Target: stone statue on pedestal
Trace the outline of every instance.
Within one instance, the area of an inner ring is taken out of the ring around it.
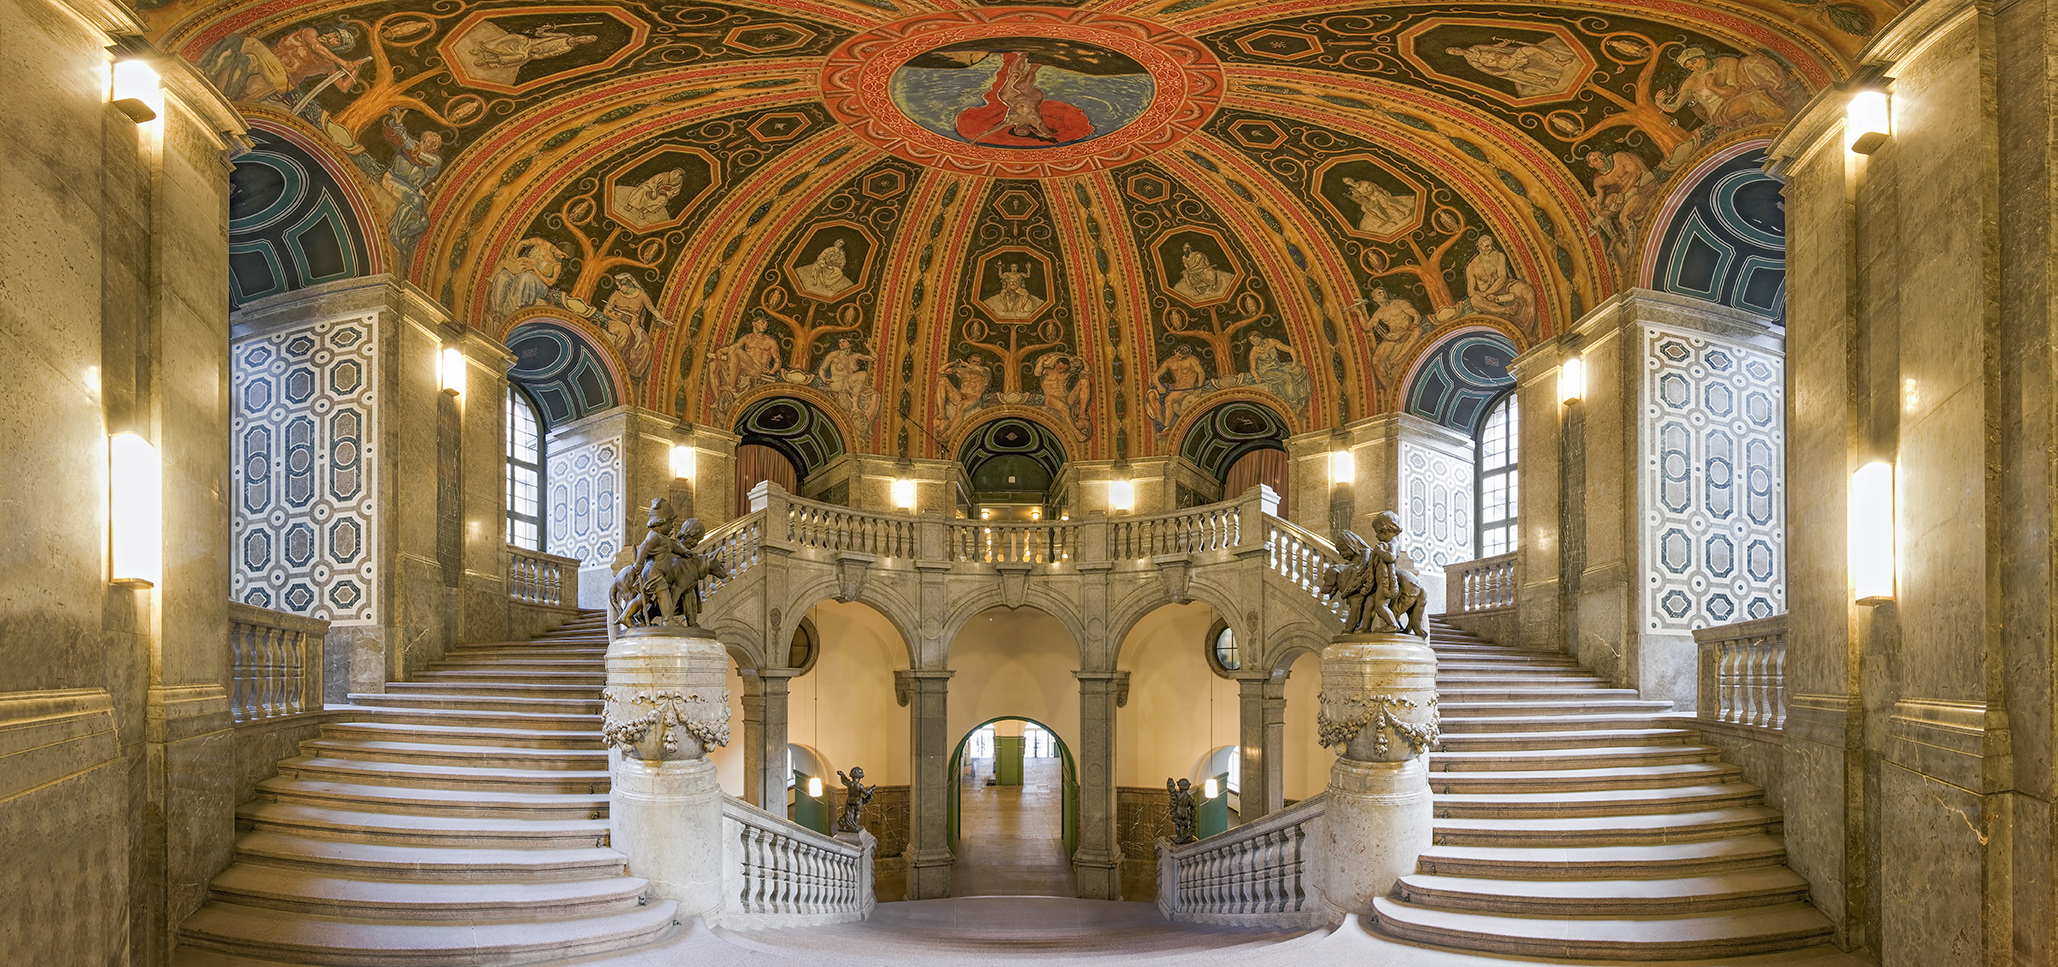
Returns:
[[[869,787],[862,784],[865,773],[861,767],[853,766],[847,776],[839,770],[836,777],[844,784],[846,795],[843,811],[836,825],[837,832],[856,833],[863,831],[862,820],[862,807],[872,799],[876,790],[876,784]]]
[[[1403,632],[1427,639],[1426,597],[1414,573],[1400,566],[1402,553],[1398,540],[1402,530],[1397,514],[1384,510],[1373,517],[1374,542],[1350,531],[1338,531],[1335,541],[1344,563],[1327,571],[1321,584],[1324,593],[1348,603],[1343,632],[1349,634]]]
[[[1196,804],[1190,781],[1182,778],[1175,781],[1168,777],[1166,786],[1169,800],[1168,817],[1174,828],[1173,843],[1180,844],[1195,842]]]
[[[711,555],[700,553],[695,548],[705,531],[697,517],[680,521],[666,497],[653,499],[646,523],[648,529],[631,563],[618,572],[610,595],[617,621],[625,627],[676,625],[695,628],[702,607],[701,582],[710,577],[721,578],[729,576],[725,566]]]

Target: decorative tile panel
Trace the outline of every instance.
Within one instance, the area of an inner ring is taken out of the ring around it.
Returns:
[[[548,553],[576,558],[586,566],[610,566],[621,544],[623,470],[621,439],[613,438],[549,451],[547,461],[548,500],[545,515],[548,525]]]
[[[1400,513],[1405,530],[1404,541],[1418,561],[1440,568],[1474,559],[1474,467],[1469,457],[1455,456],[1404,441],[1399,444],[1401,503]]]
[[[374,435],[377,349],[370,318],[352,318],[251,338],[237,344],[232,351],[232,453],[234,493],[232,599],[253,605],[326,619],[340,626],[376,622],[376,540]]]
[[[1642,513],[1645,529],[1642,573],[1646,574],[1644,627],[1646,631],[1681,632],[1784,613],[1783,361],[1775,355],[1698,336],[1645,328],[1642,452],[1645,483]]]

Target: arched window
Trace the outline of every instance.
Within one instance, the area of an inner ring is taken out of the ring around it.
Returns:
[[[1479,557],[1491,557],[1511,552],[1516,549],[1519,481],[1519,412],[1515,395],[1510,391],[1492,405],[1482,426],[1477,443],[1478,465],[1477,477],[1479,517],[1477,553]]]
[[[506,411],[506,540],[511,545],[541,552],[543,532],[541,508],[542,472],[544,458],[541,425],[537,409],[526,393],[510,383],[507,390]]]

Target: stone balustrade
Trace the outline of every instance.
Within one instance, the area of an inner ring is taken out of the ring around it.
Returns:
[[[1318,795],[1282,811],[1191,844],[1175,845],[1161,838],[1157,843],[1159,885],[1156,899],[1161,913],[1171,921],[1272,927],[1312,927],[1336,921],[1340,916],[1324,902],[1315,883],[1319,871],[1313,853],[1328,846],[1325,829],[1326,795]]]
[[[323,707],[324,672],[323,651],[329,621],[275,611],[232,601],[228,603],[230,623],[229,640],[232,674],[230,694],[232,720],[245,723],[317,711]]]
[[[949,523],[946,540],[950,560],[954,562],[988,564],[1057,564],[1074,561],[1078,550],[1078,527],[1065,521],[1011,522],[955,522]]]
[[[788,498],[786,539],[795,545],[833,551],[853,551],[883,557],[912,558],[917,556],[917,518],[909,515],[881,514],[796,498]]]
[[[1516,553],[1511,553],[1449,565],[1445,568],[1446,610],[1453,613],[1474,613],[1514,609],[1517,586],[1515,566]]]
[[[1787,651],[1787,614],[1773,616],[1693,631],[1698,650],[1698,717],[1704,720],[1776,730],[1783,729],[1787,716],[1786,661]]]
[[[809,926],[866,919],[877,905],[872,884],[876,842],[868,832],[833,838],[764,811],[734,797],[722,797],[723,907],[716,919],[721,925],[738,928]]]
[[[1342,605],[1325,602],[1321,588],[1324,572],[1340,562],[1340,557],[1330,542],[1294,524],[1268,515],[1264,522],[1270,550],[1267,559],[1268,568],[1339,616],[1343,613]]]
[[[1240,543],[1243,504],[1237,501],[1223,503],[1148,516],[1112,518],[1109,522],[1111,558],[1118,560],[1138,559],[1166,555],[1231,549]]]
[[[508,544],[509,562],[508,592],[510,600],[520,604],[553,608],[574,609],[578,608],[578,573],[581,563],[577,559],[549,554]]]

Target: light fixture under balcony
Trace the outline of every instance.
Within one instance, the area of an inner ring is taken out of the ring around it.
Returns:
[[[1852,476],[1849,526],[1849,554],[1854,598],[1861,605],[1875,605],[1892,601],[1895,594],[1896,560],[1895,477],[1893,465],[1884,461],[1874,461],[1859,468]]]
[[[161,113],[163,100],[160,74],[154,67],[144,60],[131,58],[116,61],[112,66],[110,81],[110,103],[135,122],[141,124],[155,120]]]
[[[913,479],[904,477],[893,480],[891,486],[891,497],[894,507],[907,511],[913,511],[916,506],[916,483]]]
[[[1847,106],[1846,129],[1847,146],[1852,153],[1871,154],[1886,143],[1889,137],[1891,124],[1889,99],[1885,91],[1874,89],[1854,91]]]
[[[1574,355],[1566,358],[1561,364],[1558,376],[1558,390],[1561,403],[1567,405],[1581,401],[1586,390],[1586,372],[1583,357]]]
[[[440,358],[439,377],[442,391],[461,398],[466,388],[466,359],[462,350],[456,347],[447,347],[442,350]]]
[[[108,514],[112,584],[137,589],[153,587],[160,582],[162,569],[162,473],[158,450],[148,441],[133,433],[120,433],[109,438]]]
[[[670,458],[670,469],[675,479],[693,480],[696,469],[696,451],[691,445],[677,444],[672,447]]]
[[[1355,479],[1354,456],[1351,451],[1339,449],[1331,452],[1329,456],[1329,468],[1330,482],[1334,485],[1351,484]]]
[[[1109,505],[1111,510],[1117,512],[1128,512],[1133,509],[1135,501],[1135,491],[1133,481],[1126,479],[1110,480],[1109,487]]]

